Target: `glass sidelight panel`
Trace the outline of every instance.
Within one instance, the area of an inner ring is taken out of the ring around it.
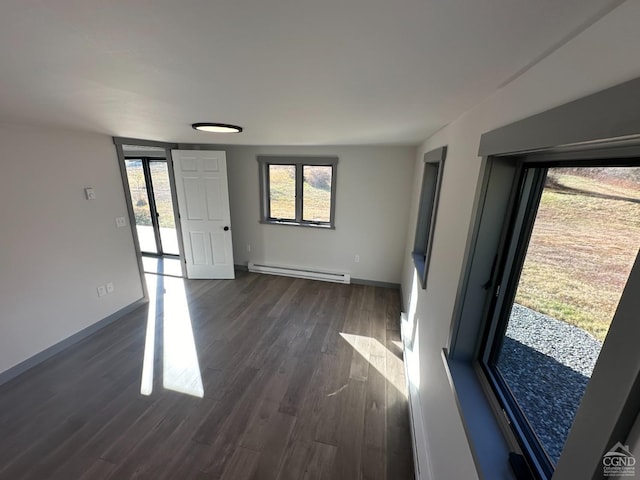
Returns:
[[[134,212],[136,229],[138,236],[140,250],[143,254],[164,256],[162,255],[179,256],[178,238],[174,214],[173,202],[168,167],[168,163],[164,160],[143,157],[126,159],[125,164],[132,203]]]
[[[135,219],[135,223],[141,252],[146,253],[159,254],[154,234],[154,229],[152,220],[151,209],[143,165],[143,159],[133,159],[125,161],[128,181]]]
[[[178,240],[171,192],[167,162],[163,161],[150,161],[149,164],[151,182],[153,189],[153,195],[157,214],[159,234],[161,242],[162,254],[179,255]]]

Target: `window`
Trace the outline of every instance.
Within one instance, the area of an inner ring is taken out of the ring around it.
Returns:
[[[482,167],[474,204],[474,217],[465,251],[462,275],[455,304],[448,348],[443,349],[443,358],[480,478],[544,479],[563,480],[612,477],[610,455],[625,457],[626,445],[637,445],[637,424],[640,389],[639,311],[640,307],[640,223],[640,124],[635,101],[640,78],[482,134],[479,149]]]
[[[491,158],[487,161],[471,255],[467,262],[468,274],[458,306],[460,318],[454,328],[449,355],[453,383],[463,395],[462,364],[477,378],[484,401],[478,397],[459,399],[464,419],[464,403],[487,403],[504,437],[514,471],[521,469],[530,472],[514,478],[587,478],[566,473],[594,442],[594,456],[602,457],[618,440],[624,445],[637,411],[640,378],[635,370],[619,375],[625,361],[639,362],[640,356],[634,341],[640,272],[640,146],[620,150],[591,148],[579,153],[535,153]],[[564,473],[555,475],[567,450]],[[486,430],[475,439],[488,446]],[[608,423],[597,421],[605,415]]]
[[[261,223],[331,228],[335,228],[335,194],[337,157],[302,157],[258,156],[260,177]]]
[[[577,163],[562,167],[544,166],[524,162],[518,196],[506,237],[505,254],[497,277],[496,300],[488,314],[488,332],[482,347],[481,364],[489,382],[511,424],[515,435],[530,464],[543,478],[551,476],[559,459],[575,416],[596,363],[640,246],[640,166],[584,167]]]
[[[429,152],[424,155],[424,168],[421,192],[414,245],[412,254],[415,266],[422,284],[422,288],[426,288],[427,273],[431,249],[436,217],[437,206],[443,170],[443,165],[446,154],[446,147],[442,147]]]

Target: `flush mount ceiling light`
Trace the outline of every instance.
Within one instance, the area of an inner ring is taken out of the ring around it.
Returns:
[[[201,123],[196,123],[192,124],[192,128],[196,130],[215,133],[239,133],[243,131],[243,128],[238,126],[228,124],[205,122]]]

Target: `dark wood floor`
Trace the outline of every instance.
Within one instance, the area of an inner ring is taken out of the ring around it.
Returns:
[[[399,294],[395,290],[355,285],[344,285],[264,275],[241,273],[235,281],[193,281],[150,275],[150,290],[161,293],[153,303],[158,320],[155,331],[155,362],[153,388],[149,395],[141,395],[141,379],[147,332],[148,307],[144,307],[71,348],[0,387],[0,478],[5,479],[190,479],[413,479],[407,399],[399,343]],[[188,320],[170,327],[171,316],[180,316],[180,308],[173,308],[175,302],[184,306],[182,316],[191,319],[197,357],[195,379],[189,377],[185,384],[194,387],[189,395],[167,389],[167,374],[193,376],[193,365],[171,367],[165,357],[171,341],[187,347],[180,359],[188,363],[190,330]],[[200,376],[205,394],[197,397]]]

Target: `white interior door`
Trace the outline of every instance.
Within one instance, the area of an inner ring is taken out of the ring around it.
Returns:
[[[226,161],[226,153],[222,151],[172,150],[178,203],[185,255],[187,276],[194,279],[234,279],[234,269]]]

